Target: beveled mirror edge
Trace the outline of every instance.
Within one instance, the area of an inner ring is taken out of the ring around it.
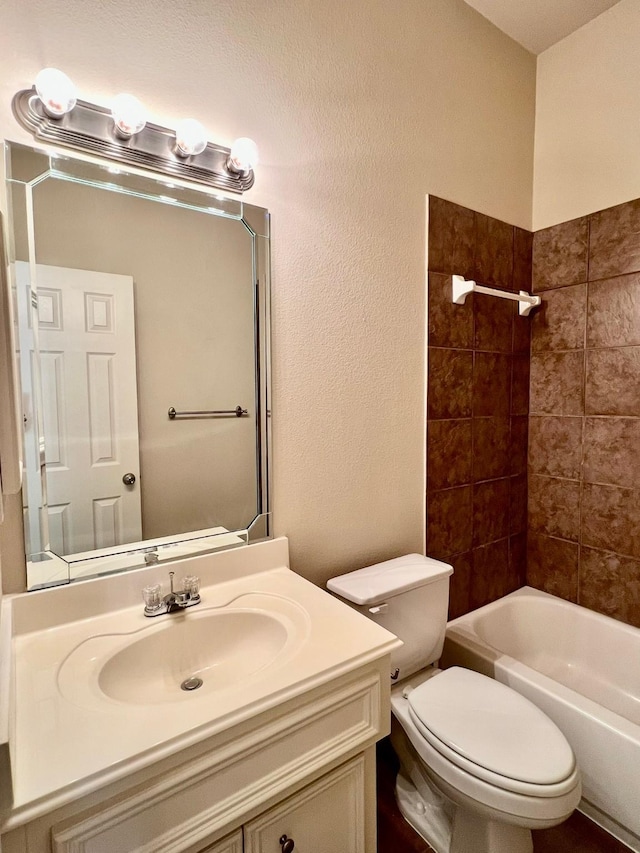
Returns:
[[[14,354],[15,350],[13,315],[11,300],[11,284],[8,266],[11,250],[9,218],[0,213],[0,388],[4,389],[7,403],[0,408],[0,523],[3,519],[2,494],[11,495],[18,494],[22,488],[23,450],[21,435],[19,396],[20,390]]]
[[[271,422],[271,309],[270,286],[270,215],[267,209],[233,198],[229,202],[240,207],[240,215],[231,217],[240,219],[254,238],[254,268],[256,295],[255,307],[256,327],[256,405],[258,409],[259,435],[256,450],[258,466],[258,513],[245,529],[195,538],[207,539],[200,550],[178,555],[169,553],[159,558],[158,563],[189,558],[201,554],[238,547],[273,537],[271,510],[271,473],[272,445]],[[3,231],[6,242],[5,286],[6,296],[10,309],[12,284],[11,261],[15,262],[14,219],[12,205],[12,188],[17,185],[26,186],[43,180],[50,172],[53,177],[60,177],[59,172],[51,167],[51,160],[58,158],[108,169],[108,163],[77,153],[3,140],[3,154],[8,211]],[[68,576],[66,580],[43,584],[29,585],[26,547],[24,568],[27,578],[26,590],[92,579],[99,575],[144,568],[144,555],[156,540],[148,540],[143,547],[124,551],[135,557],[127,567],[109,569],[73,578],[71,571],[72,562],[47,551],[45,555],[67,564]],[[22,148],[43,156],[49,164],[48,170],[35,176],[28,182],[18,180],[11,174],[11,150]],[[20,431],[20,381],[15,368],[15,346],[9,350],[10,357],[7,361],[14,371],[16,395],[15,417],[17,426],[15,431],[20,450],[22,446]],[[155,175],[132,168],[120,168],[119,175],[126,177],[142,178],[161,186],[167,176]],[[178,179],[176,184],[186,190],[193,190],[205,196],[221,198],[220,191]],[[216,538],[223,539],[231,534],[237,536],[240,541],[217,544]],[[13,342],[13,323],[10,327]]]

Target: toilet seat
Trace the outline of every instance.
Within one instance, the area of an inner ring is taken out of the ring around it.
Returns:
[[[484,782],[510,792],[536,797],[558,797],[575,789],[577,773],[573,753],[563,734],[543,712],[524,697],[499,682],[470,670],[453,667],[436,675],[408,693],[408,715],[420,736],[441,756],[459,769]]]
[[[456,803],[465,803],[467,807],[489,816],[493,815],[505,822],[532,828],[542,828],[555,825],[568,817],[580,802],[581,790],[580,774],[576,766],[566,780],[556,785],[533,785],[512,780],[490,772],[485,773],[486,779],[481,778],[477,765],[469,764],[474,772],[462,767],[463,761],[454,762],[444,755],[444,750],[435,748],[416,724],[405,695],[407,689],[406,684],[392,688],[391,707],[397,724],[415,750],[425,773],[431,778],[436,787]],[[434,681],[441,677],[444,673],[433,676]]]

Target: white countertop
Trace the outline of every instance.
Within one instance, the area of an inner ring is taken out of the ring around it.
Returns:
[[[393,635],[288,569],[287,540],[280,539],[112,577],[11,597],[15,678],[12,755],[13,807],[3,826],[15,826],[149,765],[392,651],[400,643]],[[191,609],[194,615],[206,608],[222,607],[239,595],[254,593],[281,596],[299,608],[302,641],[271,665],[237,685],[207,693],[184,693],[175,701],[138,705],[99,696],[92,703],[63,697],[58,679],[61,663],[80,643],[98,634],[116,631],[123,634],[147,630],[160,620],[190,618],[190,611],[148,619],[144,616],[140,593],[142,586],[164,577],[170,568],[185,574],[198,574],[202,580],[202,603]]]

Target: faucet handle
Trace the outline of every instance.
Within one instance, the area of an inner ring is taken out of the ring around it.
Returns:
[[[189,598],[199,598],[200,580],[197,576],[185,576],[182,581],[182,588],[184,592],[188,594]]]
[[[150,585],[143,588],[142,592],[145,605],[145,612],[152,613],[156,611],[160,608],[162,603],[161,594],[161,584],[153,584],[155,585]]]

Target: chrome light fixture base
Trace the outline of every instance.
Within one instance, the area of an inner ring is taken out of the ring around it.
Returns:
[[[176,153],[176,135],[174,130],[149,123],[138,133],[127,139],[120,138],[116,133],[110,110],[79,99],[73,110],[58,118],[51,118],[45,111],[35,88],[19,91],[13,98],[12,106],[16,120],[38,140],[82,151],[132,166],[207,185],[221,190],[242,193],[254,184],[254,172],[236,173],[227,167],[231,149],[210,142],[201,153],[186,158]]]

